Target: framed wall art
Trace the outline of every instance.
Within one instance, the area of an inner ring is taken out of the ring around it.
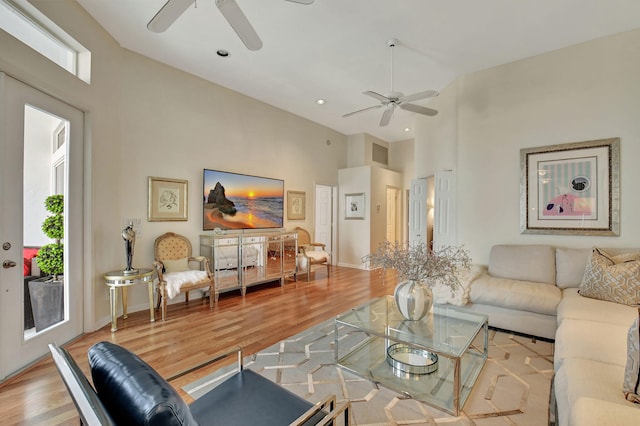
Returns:
[[[365,193],[353,193],[351,194],[345,194],[345,219],[350,219],[365,220]]]
[[[306,196],[305,192],[299,191],[287,191],[287,220],[305,220],[305,213],[306,205],[305,207]]]
[[[619,178],[620,146],[619,138],[606,139],[549,146],[524,149],[520,150],[521,174],[520,184],[521,190],[520,210],[521,214],[521,232],[527,234],[553,234],[615,236],[619,235],[620,220],[619,201],[620,182]]]
[[[187,210],[188,205],[187,200],[187,188],[188,184],[187,180],[183,180],[154,177],[148,177],[148,221],[185,221],[188,219]]]

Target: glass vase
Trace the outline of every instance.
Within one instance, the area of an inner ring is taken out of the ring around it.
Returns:
[[[433,296],[431,288],[415,280],[407,280],[399,283],[395,288],[394,295],[395,303],[403,317],[408,320],[415,321],[422,319],[425,315],[431,311],[433,304]]]

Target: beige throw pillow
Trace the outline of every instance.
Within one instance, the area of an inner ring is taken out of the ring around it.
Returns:
[[[640,309],[638,310],[639,316],[634,321],[629,330],[628,335],[628,357],[626,365],[623,387],[623,391],[626,399],[635,403],[640,403]]]
[[[624,254],[617,256],[611,256],[600,249],[594,248],[588,262],[582,282],[579,288],[579,293],[583,296],[632,306],[640,304],[640,253],[632,254]]]
[[[183,272],[189,270],[188,258],[184,258],[175,260],[163,260],[162,262],[164,265],[166,273],[175,272]]]

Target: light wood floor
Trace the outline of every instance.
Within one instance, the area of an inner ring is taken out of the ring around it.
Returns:
[[[128,320],[119,319],[118,332],[110,333],[110,323],[97,331],[86,335],[65,346],[71,353],[85,373],[89,375],[86,356],[89,346],[100,341],[110,341],[130,349],[146,361],[165,378],[210,359],[215,354],[227,348],[238,345],[242,347],[245,355],[257,352],[276,342],[361,304],[372,298],[393,292],[394,282],[388,279],[384,284],[380,273],[333,266],[329,279],[324,267],[312,273],[310,282],[303,276],[296,282],[288,280],[283,288],[277,283],[250,287],[245,297],[240,296],[239,291],[223,294],[212,311],[199,299],[191,300],[188,305],[183,303],[168,306],[167,322],[149,323],[148,310],[130,314]],[[75,408],[49,356],[30,368],[0,385],[0,423],[4,425],[35,425],[80,424]],[[178,389],[220,366],[214,366],[209,370],[203,370],[171,382]],[[189,402],[188,395],[180,393]]]

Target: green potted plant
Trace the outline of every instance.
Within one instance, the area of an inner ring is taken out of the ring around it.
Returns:
[[[52,214],[43,221],[42,229],[45,235],[55,241],[42,247],[38,252],[36,261],[41,270],[50,277],[31,281],[29,287],[36,331],[39,331],[59,322],[64,319],[64,295],[62,275],[64,271],[64,250],[62,241],[64,237],[64,195],[53,195],[46,198],[45,207]]]

